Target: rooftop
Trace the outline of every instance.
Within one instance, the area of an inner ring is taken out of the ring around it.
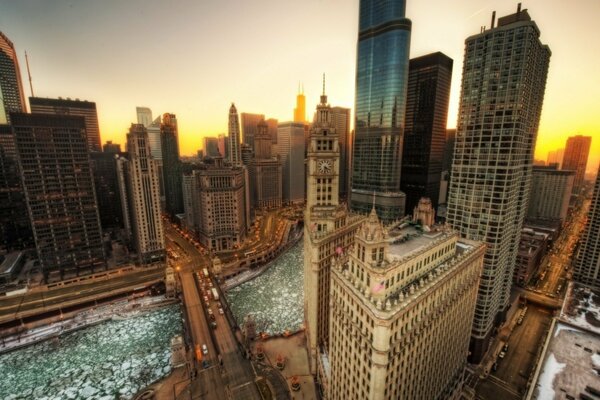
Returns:
[[[596,335],[600,336],[600,291],[592,289],[586,286],[576,283],[570,282],[559,318],[562,321],[581,329],[586,330]]]
[[[18,266],[19,262],[23,256],[23,252],[13,252],[4,256],[0,256],[0,275],[9,274],[13,273]]]
[[[436,225],[430,228],[427,227],[423,228],[421,226],[408,222],[404,222],[396,227],[388,230],[388,234],[387,241],[390,243],[389,248],[389,255],[392,260],[395,260],[409,256],[413,253],[421,252],[421,250],[437,242],[437,240],[447,238],[456,233],[449,230],[442,226]]]

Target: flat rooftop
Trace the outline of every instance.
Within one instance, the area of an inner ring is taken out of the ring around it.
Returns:
[[[419,250],[430,245],[435,241],[442,238],[446,238],[452,235],[452,231],[445,230],[441,227],[435,226],[428,230],[427,228],[424,229],[419,226],[407,223],[402,223],[401,225],[388,231],[389,251],[389,255],[393,258],[399,258],[408,256],[414,252],[419,252]]]
[[[583,285],[571,282],[568,288],[560,315],[560,320],[581,329],[590,331],[590,332],[600,336],[600,291],[595,290]]]
[[[23,256],[23,252],[13,252],[4,256],[0,256],[0,275],[10,274],[14,272],[15,268],[17,268],[19,262]]]

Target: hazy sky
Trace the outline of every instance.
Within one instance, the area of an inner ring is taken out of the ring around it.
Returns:
[[[102,139],[124,143],[124,134],[135,119],[135,106],[149,106],[156,115],[166,112],[177,113],[182,154],[191,154],[201,147],[201,137],[226,132],[228,110],[231,102],[235,102],[239,111],[262,113],[283,121],[291,119],[299,80],[304,83],[308,114],[312,114],[320,93],[322,72],[327,74],[327,94],[332,105],[353,107],[359,0],[0,0],[0,28],[14,43],[21,58],[22,75],[26,77],[24,50],[29,52],[35,95],[43,97],[67,97],[91,100],[97,102]],[[600,12],[600,0],[522,0],[523,8],[527,8],[542,32],[541,38],[552,50],[549,76],[535,157],[545,159],[547,151],[562,147],[567,137],[576,133],[594,136],[588,171],[595,170],[600,158],[600,126],[598,94],[600,90],[600,29],[596,26]],[[440,50],[455,60],[448,126],[455,127],[465,38],[478,33],[482,25],[490,25],[491,11],[496,10],[502,16],[516,11],[517,2],[502,0],[408,0],[407,15],[413,22],[411,58]]]

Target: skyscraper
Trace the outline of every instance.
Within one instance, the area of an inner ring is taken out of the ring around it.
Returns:
[[[21,77],[17,54],[13,44],[1,31],[0,34],[0,124],[10,124],[10,112],[25,112],[26,108],[24,92]]]
[[[350,189],[350,181],[349,183],[350,171],[351,145],[350,128],[351,111],[349,108],[337,107],[331,107],[331,122],[337,132],[340,151],[339,185],[339,193],[342,198],[346,199]]]
[[[137,121],[138,124],[142,124],[143,125],[147,128],[152,122],[152,112],[150,108],[146,107],[136,107]]]
[[[254,138],[258,130],[258,123],[266,118],[263,114],[241,113],[241,131],[240,130],[239,119],[238,122],[238,143],[239,143],[243,143],[249,145],[254,152]],[[239,135],[241,132],[241,142],[240,142]]]
[[[558,149],[553,151],[549,151],[548,153],[547,160],[547,165],[556,164],[558,164],[558,167],[561,168],[565,150],[564,148],[562,149]]]
[[[229,159],[232,165],[236,167],[242,165],[241,153],[240,130],[240,124],[238,115],[237,110],[234,104],[232,102],[229,112],[228,128],[229,146]],[[244,124],[244,142],[252,146],[254,145],[254,132],[251,136],[252,140],[252,144],[246,142],[246,127]],[[248,114],[241,114],[244,122],[244,115]]]
[[[218,147],[218,138],[212,137],[203,137],[204,156],[209,157],[221,157]]]
[[[73,100],[69,98],[65,99],[60,98],[56,99],[46,98],[30,97],[29,100],[32,113],[65,115],[82,116],[85,120],[85,128],[87,137],[88,151],[101,151],[101,142],[96,104],[95,102],[81,101],[79,99]]]
[[[592,139],[590,136],[586,136],[576,135],[578,136],[569,137],[566,143],[566,147],[564,153],[562,165],[562,169],[575,171],[575,176],[573,186],[573,194],[579,194],[584,182],[587,163]]]
[[[581,247],[576,259],[573,278],[577,281],[600,289],[600,167],[596,178],[591,205]]]
[[[538,223],[548,224],[560,227],[565,222],[569,205],[573,184],[575,171],[559,170],[555,164],[548,166],[533,166],[533,172],[530,198],[527,216],[528,220]]]
[[[119,157],[117,165],[121,198],[123,209],[125,227],[128,232],[138,257],[138,262],[143,265],[165,260],[165,244],[160,209],[159,178],[155,160],[151,156],[147,130],[142,124],[132,124],[127,135],[127,158]]]
[[[218,135],[218,150],[221,156],[225,159],[229,159],[229,141],[228,136],[223,133]]]
[[[163,159],[163,175],[165,198],[165,208],[167,213],[173,218],[178,214],[183,213],[182,173],[179,155],[178,134],[177,120],[174,114],[164,113],[161,125],[161,143]]]
[[[539,29],[526,10],[521,11],[520,6],[517,13],[499,19],[498,25],[466,39],[458,122],[448,204],[447,220],[464,238],[485,242],[487,247],[472,332],[471,361],[478,364],[487,350],[494,327],[503,321],[508,304],[513,273],[523,221],[528,205],[533,157],[551,52],[549,48],[541,43]]]
[[[304,94],[303,85],[301,89],[299,84],[298,93],[296,99],[296,106],[294,109],[294,117],[293,122],[302,123],[306,123],[306,99]]]
[[[13,113],[10,117],[13,128],[28,213],[34,234],[39,261],[45,276],[51,280],[93,272],[99,268],[105,268],[105,260],[100,223],[87,145],[84,118],[75,116]]]
[[[105,231],[112,228],[123,228],[123,221],[117,170],[117,158],[121,153],[120,151],[112,152],[109,146],[109,151],[99,152],[90,152],[90,158],[94,182],[99,215],[102,228]]]
[[[347,208],[339,202],[340,151],[338,135],[332,116],[332,110],[327,101],[327,96],[323,93],[310,131],[307,155],[307,200],[304,223],[304,265],[305,319],[311,372],[317,375],[322,384],[327,381],[327,374],[323,365],[323,358],[327,351],[326,347],[329,340],[330,262],[336,254],[352,245],[355,233],[363,217],[355,215],[348,215]],[[293,126],[304,127],[302,123],[289,123]]]
[[[405,215],[405,196],[400,189],[402,146],[407,90],[411,21],[405,18],[405,0],[360,0],[360,8],[356,79],[355,130],[352,159],[352,182],[351,205],[352,209],[364,213],[369,213],[374,202],[379,217],[386,223],[396,220]]]
[[[443,162],[447,118],[450,94],[453,60],[442,53],[437,52],[410,60],[403,149],[401,177],[401,189],[406,195],[406,213],[411,213],[422,197],[429,197],[437,210]]]
[[[271,154],[272,142],[271,136],[268,132],[268,127],[266,121],[261,121],[258,125],[258,132],[255,138],[255,156],[251,161],[249,167],[251,202],[251,206],[259,208],[272,207],[280,207],[282,202],[282,169],[281,162]]]
[[[305,195],[305,169],[304,165],[305,153],[305,142],[304,138],[305,126],[303,123],[287,122],[278,124],[278,151],[282,165],[283,171],[283,203],[303,203]]]

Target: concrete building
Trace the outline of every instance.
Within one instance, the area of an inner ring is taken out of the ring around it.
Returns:
[[[220,154],[224,159],[229,160],[229,145],[230,145],[228,136],[223,133],[218,135],[218,150]]]
[[[331,273],[329,353],[326,364],[331,372],[327,391],[329,400],[344,399],[460,399],[469,348],[471,328],[485,249],[481,243],[460,239],[458,234],[446,227],[434,226],[421,230],[404,221],[389,228],[384,228],[374,209],[357,232],[353,247],[347,255],[343,253],[334,259]]]
[[[296,97],[296,106],[294,109],[293,118],[293,122],[301,123],[305,124],[307,122],[306,117],[306,100],[303,87],[303,85],[301,90],[299,85],[298,93]]]
[[[357,215],[349,215],[346,206],[340,202],[339,195],[340,148],[338,135],[333,119],[331,107],[327,103],[327,97],[323,95],[317,109],[315,120],[310,131],[307,158],[307,200],[304,221],[304,266],[305,320],[311,372],[317,375],[322,385],[326,385],[327,377],[323,368],[319,368],[322,353],[326,355],[329,338],[330,265],[334,255],[352,245],[356,231],[364,217]],[[295,124],[302,128],[303,124]]]
[[[353,210],[365,214],[369,213],[374,201],[379,217],[387,223],[397,220],[405,215],[405,194],[400,190],[401,180],[402,151],[405,120],[406,98],[408,78],[411,21],[405,17],[406,0],[385,0],[381,1],[363,0],[360,2],[356,78],[355,125],[352,158],[352,192],[350,196],[350,205]]]
[[[255,157],[250,161],[249,172],[250,180],[251,208],[266,208],[281,207],[282,201],[282,168],[281,163],[277,157],[273,157],[271,153],[272,143],[271,137],[268,131],[268,126],[265,121],[261,121],[258,125],[258,131],[255,137]]]
[[[487,351],[494,328],[503,322],[508,305],[514,268],[523,221],[527,211],[531,182],[533,156],[544,95],[551,51],[541,43],[539,29],[526,10],[521,10],[519,5],[517,13],[498,19],[498,25],[466,39],[460,105],[446,221],[465,238],[485,242],[487,246],[483,274],[475,314],[471,352],[471,362],[478,363]],[[520,111],[525,106],[527,113]]]
[[[193,231],[195,230],[194,200],[194,179],[193,172],[189,173],[182,174],[182,189],[183,195],[184,217],[185,228],[188,230]]]
[[[65,99],[61,98],[55,99],[48,98],[30,97],[29,100],[31,111],[32,113],[65,115],[80,116],[84,117],[85,121],[85,126],[89,151],[101,151],[102,147],[98,120],[98,116],[95,102],[81,101],[79,99],[73,100],[69,98]]]
[[[446,126],[449,103],[453,63],[452,59],[440,52],[410,59],[408,81],[401,177],[401,189],[406,195],[406,212],[410,213],[415,208],[422,197],[428,197],[433,203],[434,209],[437,209],[443,165],[444,151],[447,130]]]
[[[564,149],[560,149],[548,152],[547,161],[547,165],[549,166],[553,164],[557,164],[559,169],[562,167],[562,163],[565,149],[563,148]]]
[[[552,166],[535,166],[533,169],[531,192],[527,216],[528,221],[553,225],[560,227],[566,219],[575,175],[575,171],[558,170],[557,165],[553,164]]]
[[[241,113],[241,131],[242,143],[249,145],[254,152],[254,139],[256,134],[258,130],[258,123],[266,118],[263,114]]]
[[[153,121],[152,116],[152,112],[150,108],[146,107],[138,107],[140,106],[136,107],[137,123],[143,125],[147,128],[151,125]]]
[[[566,146],[562,162],[562,169],[575,171],[575,176],[573,186],[573,194],[579,194],[584,182],[588,159],[592,138],[591,136],[584,136],[579,135],[567,138]]]
[[[84,118],[79,116],[11,113],[11,120],[26,201],[26,205],[34,235],[39,262],[46,278],[51,280],[60,279],[68,275],[77,275],[90,273],[106,267],[100,222],[86,138],[86,127]]]
[[[282,165],[283,174],[282,178],[283,194],[283,201],[285,204],[294,203],[303,203],[305,198],[305,168],[304,164],[305,154],[305,144],[304,137],[305,127],[303,123],[287,122],[283,122],[278,124],[278,138],[277,149]]]
[[[587,220],[587,223],[583,237],[582,243],[576,259],[573,277],[574,280],[600,289],[600,168],[599,168],[593,192],[592,200]]]
[[[218,251],[229,250],[241,245],[247,234],[250,224],[249,193],[246,183],[248,179],[247,169],[243,166],[236,166],[226,165],[222,158],[214,158],[193,172],[193,187],[194,221],[195,231],[200,242],[211,251]]]
[[[206,157],[210,157],[214,158],[217,157],[221,157],[218,146],[218,138],[212,137],[204,137],[203,140],[203,144],[204,154],[202,154]]]
[[[155,161],[151,155],[148,136],[146,128],[140,124],[132,124],[127,135],[127,158],[121,157],[117,160],[117,169],[119,180],[121,200],[123,211],[125,228],[137,254],[139,263],[144,265],[165,260],[165,243],[160,209],[159,176]]]
[[[164,186],[165,202],[165,209],[172,219],[177,215],[183,213],[182,182],[182,172],[179,149],[178,138],[178,129],[177,120],[175,114],[165,113],[162,118],[162,122],[160,126],[161,134],[161,143],[163,160],[162,161],[162,169]]]
[[[26,112],[26,106],[24,93],[17,53],[12,42],[0,31],[0,124],[10,124],[10,112]]]
[[[162,171],[162,163],[163,157],[162,153],[161,132],[161,117],[159,116],[151,122],[148,126],[146,126],[148,134],[148,138],[151,151],[151,154],[155,161],[157,161]],[[162,175],[161,178],[162,181]]]
[[[278,119],[270,118],[266,120],[266,121],[268,129],[268,132],[272,140],[272,144],[277,144]]]
[[[519,244],[519,249],[517,255],[513,278],[514,283],[522,286],[526,285],[533,276],[540,264],[542,259],[546,253],[550,239],[550,235],[548,233],[537,231],[531,228],[523,228]]]

